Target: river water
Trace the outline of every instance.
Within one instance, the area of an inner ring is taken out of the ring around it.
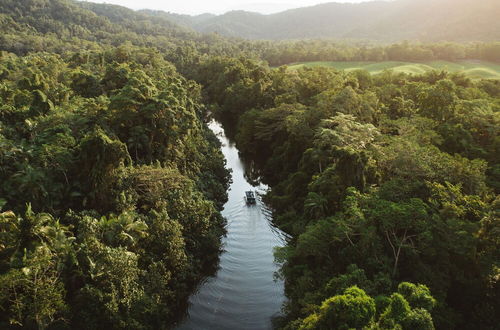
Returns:
[[[225,205],[222,214],[227,220],[227,235],[223,238],[224,250],[220,257],[219,268],[215,276],[207,278],[189,300],[190,305],[187,318],[178,326],[178,330],[195,329],[215,329],[219,330],[230,329],[272,329],[272,319],[280,315],[280,311],[285,298],[283,281],[274,279],[274,274],[278,269],[278,265],[274,263],[273,251],[276,246],[285,246],[286,240],[285,234],[271,224],[271,218],[264,205],[259,198],[256,205],[247,206],[244,199],[244,191],[251,190],[264,193],[266,187],[262,185],[258,187],[252,187],[244,177],[244,165],[240,159],[236,147],[226,137],[220,124],[212,122],[210,127],[222,143],[222,151],[226,158],[228,168],[232,169],[232,176],[233,182],[228,193],[228,201]]]

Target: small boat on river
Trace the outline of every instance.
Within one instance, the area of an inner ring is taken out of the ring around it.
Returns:
[[[256,200],[255,195],[253,191],[246,191],[245,194],[245,200],[247,204],[251,205],[256,204]]]

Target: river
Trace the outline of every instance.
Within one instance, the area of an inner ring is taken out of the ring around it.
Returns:
[[[230,329],[272,329],[272,319],[280,315],[281,307],[285,300],[283,281],[274,279],[274,274],[278,269],[278,265],[274,262],[273,251],[275,247],[286,245],[286,235],[274,227],[265,206],[259,198],[256,205],[247,206],[244,199],[244,191],[251,190],[263,193],[267,186],[252,187],[244,177],[244,165],[240,159],[236,146],[227,139],[220,124],[213,122],[209,125],[222,143],[222,151],[227,161],[227,166],[232,169],[232,176],[233,182],[228,193],[228,200],[222,213],[227,220],[227,235],[223,237],[224,251],[221,255],[218,271],[215,276],[207,278],[189,300],[188,317],[176,328],[180,330],[193,329],[215,329],[219,330]]]

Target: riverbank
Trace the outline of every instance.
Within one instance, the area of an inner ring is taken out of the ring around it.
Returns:
[[[177,329],[272,329],[272,319],[279,315],[285,299],[283,281],[275,279],[275,273],[279,267],[274,260],[274,248],[284,246],[286,242],[286,235],[272,225],[270,215],[265,206],[259,198],[256,205],[247,206],[243,197],[246,190],[254,190],[258,193],[264,193],[267,189],[266,185],[253,186],[245,179],[245,167],[234,144],[226,137],[220,124],[212,122],[210,127],[218,137],[222,144],[222,151],[227,161],[227,168],[232,170],[232,182],[228,195],[228,200],[221,214],[227,219],[227,234],[223,239],[224,252],[220,256],[219,268],[215,276],[207,278],[191,298],[187,318]]]

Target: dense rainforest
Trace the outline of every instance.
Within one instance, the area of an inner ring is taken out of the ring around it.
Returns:
[[[50,324],[60,327],[67,325],[78,328],[156,328],[175,317],[192,287],[218,255],[224,222],[218,212],[225,201],[229,176],[215,138],[204,123],[199,86],[183,78],[156,51],[149,49],[126,49],[122,47],[103,52],[76,53],[65,57],[44,53],[20,57],[3,53],[1,58],[0,111],[0,220],[0,288],[1,328],[11,325],[45,328]]]
[[[348,73],[322,68],[313,68],[291,71],[284,67],[273,71],[249,60],[216,58],[203,65],[199,78],[215,106],[217,115],[232,128],[238,145],[244,156],[255,162],[250,177],[263,180],[273,188],[265,198],[275,211],[275,223],[294,237],[287,246],[276,251],[277,259],[283,263],[281,275],[286,281],[287,307],[285,329],[376,328],[430,329],[433,323],[439,328],[494,329],[499,323],[499,213],[500,169],[499,164],[500,82],[493,80],[472,81],[462,75],[437,72],[416,76],[387,72],[373,76],[363,71]],[[420,283],[420,288],[406,282]]]
[[[401,42],[375,45],[364,41],[299,40],[276,42],[224,38],[216,34],[203,35],[178,25],[163,13],[131,10],[122,7],[64,0],[0,1],[0,264],[0,328],[155,329],[172,326],[185,307],[186,299],[203,275],[216,266],[225,223],[220,214],[230,180],[218,141],[205,123],[210,114],[222,122],[251,166],[248,177],[271,186],[265,199],[274,212],[276,225],[291,235],[287,246],[276,250],[288,299],[278,327],[286,329],[473,329],[495,329],[500,322],[500,201],[498,196],[500,189],[500,80],[472,80],[460,74],[435,71],[421,75],[398,74],[388,71],[373,76],[365,71],[343,72],[328,68],[289,69],[282,64],[315,60],[500,60],[500,43]]]

